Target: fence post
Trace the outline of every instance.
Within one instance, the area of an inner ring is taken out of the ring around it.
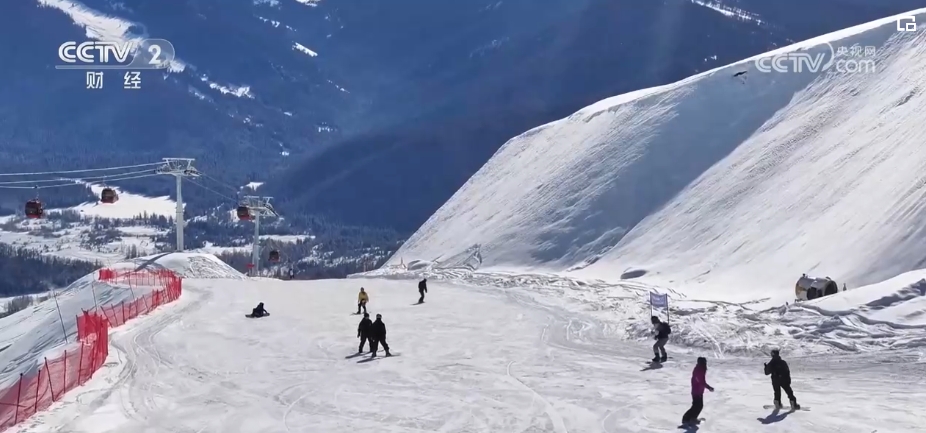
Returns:
[[[122,316],[123,322],[121,323],[125,324],[126,323],[125,310],[125,305],[124,300],[123,302],[121,302]]]
[[[143,294],[142,299],[145,305],[145,312],[146,314],[149,310],[150,311],[147,301],[147,296],[144,296]],[[143,313],[139,313],[140,316]]]
[[[68,357],[67,354],[67,350],[65,350],[64,355],[64,373],[63,385],[62,387],[64,393],[68,390],[67,381],[67,361]]]
[[[42,370],[40,367],[37,379],[35,398],[33,413],[33,414],[37,413],[37,409],[39,392],[40,387],[39,385],[41,380]]]
[[[21,391],[24,373],[20,373],[20,377],[18,385],[17,398],[17,402],[14,417],[14,425],[19,423],[18,416],[19,410],[21,406]]]
[[[82,385],[82,375],[83,355],[84,345],[82,341],[81,342],[81,346],[79,357],[78,379],[77,384],[78,386]]]
[[[52,402],[56,401],[56,399],[52,383],[49,366],[48,365],[47,357],[44,359],[46,371],[49,371],[48,376],[48,378],[49,388],[52,395]]]

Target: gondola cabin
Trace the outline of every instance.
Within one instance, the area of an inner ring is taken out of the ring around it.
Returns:
[[[101,195],[101,202],[103,203],[110,204],[115,203],[118,199],[118,194],[111,188],[103,188]]]
[[[253,219],[247,206],[239,206],[237,209],[237,215],[240,221],[241,220],[251,220]]]
[[[25,205],[25,213],[26,217],[31,219],[42,218],[44,217],[44,209],[43,205],[39,200],[35,199],[36,200],[29,200]]]
[[[269,260],[272,262],[279,262],[280,260],[280,256],[279,252],[274,250],[269,253]]]

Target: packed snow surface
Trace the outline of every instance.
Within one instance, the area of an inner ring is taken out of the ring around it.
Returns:
[[[717,389],[705,396],[703,432],[915,432],[926,422],[918,406],[926,396],[924,361],[918,351],[897,351],[887,356],[816,356],[805,360],[784,354],[791,366],[797,398],[811,410],[779,413],[762,407],[772,402],[771,388],[761,369],[765,358],[714,359],[709,352],[669,346],[670,361],[661,367],[648,364],[652,355],[647,344],[622,341],[615,335],[615,324],[537,302],[531,291],[516,287],[465,287],[431,280],[425,304],[414,305],[418,295],[414,280],[347,279],[304,282],[187,279],[180,301],[112,332],[108,364],[87,384],[13,432],[231,432],[516,432],[672,432],[690,403],[690,373],[697,355],[710,357],[707,381]],[[370,314],[381,313],[388,329],[387,340],[395,357],[368,361],[369,354],[357,355],[356,293],[361,285],[370,293]],[[255,320],[243,318],[259,302],[264,302],[271,316]]]
[[[837,71],[838,64],[824,71],[761,72],[752,58],[665,86],[633,92],[596,103],[567,118],[534,129],[509,141],[401,247],[389,263],[434,262],[439,268],[532,273],[552,273],[615,283],[630,279],[674,290],[681,296],[705,300],[736,302],[764,301],[763,307],[778,306],[794,299],[794,283],[802,273],[831,278],[852,288],[878,282],[926,266],[922,250],[926,237],[922,222],[926,216],[926,156],[922,124],[926,123],[926,74],[926,33],[896,31],[896,17],[889,17],[760,56],[840,53],[840,48],[863,47],[861,58],[844,55],[836,60],[872,60],[877,69],[853,74]],[[923,21],[926,9],[911,13]]]

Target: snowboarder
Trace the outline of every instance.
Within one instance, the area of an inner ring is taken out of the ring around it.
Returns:
[[[787,363],[780,357],[780,353],[778,349],[772,349],[771,354],[772,358],[769,362],[764,364],[764,369],[765,375],[770,375],[771,377],[774,394],[774,405],[776,409],[782,409],[781,396],[781,389],[784,389],[789,399],[791,405],[791,409],[796,410],[800,409],[790,385],[791,383],[790,371]]]
[[[371,326],[370,339],[371,337],[371,351],[372,353],[371,358],[376,356],[378,350],[378,346],[382,344],[387,356],[392,356],[390,352],[389,347],[386,341],[386,330],[384,322],[383,324],[381,314],[377,314],[376,319]]]
[[[363,352],[363,348],[368,339],[370,342],[371,352],[373,349],[374,342],[371,338],[371,334],[373,322],[369,318],[369,314],[364,311],[364,317],[360,322],[358,328],[358,332],[357,336],[361,339],[361,342],[357,352],[358,354]]]
[[[668,323],[661,322],[659,318],[655,316],[651,316],[651,321],[654,327],[655,336],[656,342],[653,347],[655,356],[651,362],[665,362],[667,359],[667,354],[665,348],[671,329]]]
[[[366,305],[369,299],[368,295],[362,286],[358,295],[358,307],[357,314],[360,314],[361,307],[364,313],[367,313]]]
[[[288,272],[289,280],[293,280],[295,276],[295,270],[292,268],[290,268]]]
[[[257,318],[263,317],[265,316],[269,316],[269,312],[264,308],[264,304],[261,302],[253,309],[250,317]]]
[[[420,294],[420,297],[418,303],[424,303],[425,292],[426,294],[427,292],[427,287],[426,283],[427,279],[425,278],[420,281],[418,285],[418,289]]]
[[[698,357],[696,365],[692,373],[691,382],[692,404],[691,408],[683,415],[682,422],[683,425],[690,425],[697,424],[700,414],[703,408],[703,396],[705,388],[713,393],[714,388],[707,384],[706,379],[707,362],[705,357]]]

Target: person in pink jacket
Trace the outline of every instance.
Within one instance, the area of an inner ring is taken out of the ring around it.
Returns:
[[[713,392],[714,388],[707,384],[706,379],[707,362],[705,357],[698,357],[696,365],[692,373],[691,381],[692,391],[692,407],[683,415],[682,424],[690,425],[698,423],[698,417],[703,408],[703,396],[705,389]]]

